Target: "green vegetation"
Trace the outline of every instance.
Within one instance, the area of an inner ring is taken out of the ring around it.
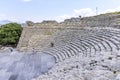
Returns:
[[[10,24],[1,25],[0,30],[0,45],[5,46],[16,46],[19,40],[22,30],[22,28],[20,24],[14,23],[8,23]]]
[[[107,13],[110,14],[120,14],[120,12],[110,12],[112,13]]]
[[[93,16],[93,17],[97,17],[103,15],[109,15],[116,14],[120,14],[119,10],[118,12],[112,12],[101,14]]]

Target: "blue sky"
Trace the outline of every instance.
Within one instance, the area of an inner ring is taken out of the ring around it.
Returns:
[[[73,17],[77,17],[78,15],[87,16],[91,16],[96,14],[96,6],[98,9],[98,14],[103,13],[115,11],[120,11],[120,0],[0,0],[0,20],[8,20],[20,22],[24,22],[28,20],[30,20],[36,22],[41,22],[43,20],[54,20],[61,21],[67,18]]]

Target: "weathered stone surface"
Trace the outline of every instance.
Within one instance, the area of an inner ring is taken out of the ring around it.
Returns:
[[[120,73],[116,76],[115,80],[120,80]]]
[[[13,50],[13,48],[11,47],[1,47],[0,49],[0,53],[6,53],[14,51]]]
[[[26,21],[27,26],[34,26],[34,22],[30,21]]]
[[[115,71],[110,70],[104,66],[102,66],[102,63],[106,64],[106,66],[109,66],[109,64],[107,64],[101,60],[110,60],[103,57],[107,55],[99,55],[99,58],[98,56],[94,57],[89,57],[75,56],[70,58],[58,63],[47,73],[38,77],[39,78],[33,79],[36,80],[50,80],[48,79],[55,80],[117,80],[117,79],[119,80],[119,71],[113,72]],[[90,69],[91,64],[90,66],[90,64],[93,60],[98,62],[99,63],[91,67],[93,68]],[[104,51],[103,53],[105,53]],[[114,65],[113,63],[112,65]],[[114,58],[114,55],[113,56]]]
[[[54,24],[59,23],[57,21],[53,20],[45,20],[40,23],[45,24],[50,24],[48,23]]]
[[[37,78],[33,80],[45,80],[43,79],[50,80],[48,79],[55,80],[113,80],[117,78],[120,76],[117,77],[118,73],[120,73],[120,61],[119,57],[120,51],[120,31],[119,29],[109,28],[101,28],[103,29],[97,28],[84,28],[86,29],[74,30],[67,30],[67,29],[62,31],[59,34],[59,36],[57,32],[55,39],[55,45],[54,47],[47,50],[46,48],[45,52],[50,54],[54,56],[56,59],[56,63],[51,70],[47,73],[43,75],[41,75]]]

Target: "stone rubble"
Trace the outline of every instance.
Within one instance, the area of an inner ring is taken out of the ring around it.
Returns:
[[[71,58],[66,59],[63,61],[56,63],[52,69],[47,72],[49,73],[46,73],[42,75],[41,74],[38,78],[32,79],[34,80],[120,80],[120,56],[116,55],[106,54],[108,55],[99,55],[99,58],[98,56],[92,57],[84,57],[79,55],[71,57]],[[119,53],[120,53],[120,51],[116,52]],[[108,52],[106,53],[110,53],[112,52]],[[107,52],[102,52],[105,53]]]

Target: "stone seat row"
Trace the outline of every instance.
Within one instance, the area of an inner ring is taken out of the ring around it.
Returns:
[[[101,30],[97,31],[92,31],[93,33],[92,35],[91,31],[89,35],[89,32],[85,34],[82,38],[81,36],[83,35],[79,34],[79,36],[75,36],[72,38],[74,38],[73,40],[69,40],[64,46],[62,44],[58,46],[56,46],[45,51],[45,52],[50,54],[54,56],[56,58],[56,62],[58,62],[66,59],[70,57],[78,55],[89,56],[89,57],[93,56],[102,51],[110,51],[119,50],[120,48],[120,36],[119,32],[115,31],[103,30],[99,31]]]

